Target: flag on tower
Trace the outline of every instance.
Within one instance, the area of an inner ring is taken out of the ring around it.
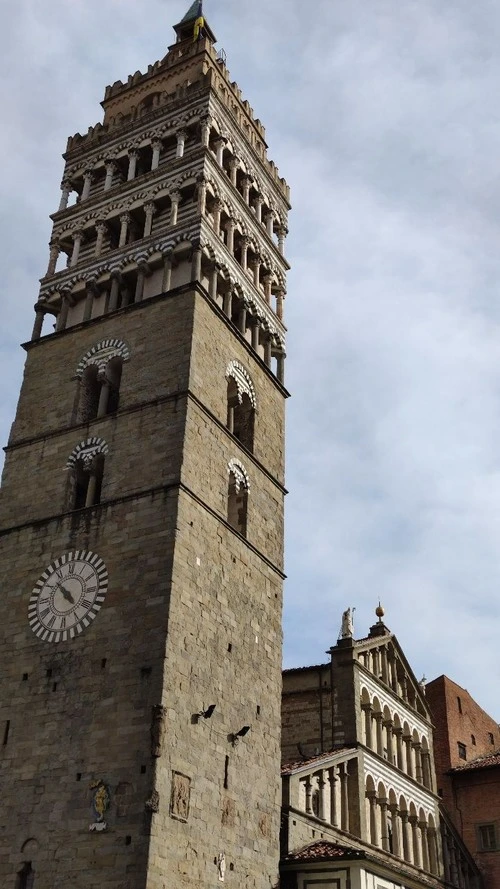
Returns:
[[[203,36],[203,32],[205,21],[202,12],[202,0],[199,0],[196,18],[194,25],[194,29],[193,40],[195,41],[199,39]]]

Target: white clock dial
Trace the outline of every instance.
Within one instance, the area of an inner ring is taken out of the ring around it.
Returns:
[[[100,557],[89,551],[76,551],[66,553],[49,565],[38,580],[31,595],[28,611],[28,620],[33,631],[42,641],[53,642],[67,641],[74,638],[86,628],[96,616],[104,600],[107,588],[108,578],[106,566]]]

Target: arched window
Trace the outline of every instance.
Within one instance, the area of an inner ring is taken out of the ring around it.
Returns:
[[[232,459],[228,465],[229,476],[228,493],[228,522],[235,530],[243,536],[246,536],[247,530],[247,521],[248,491],[249,485],[248,476],[244,467],[238,459]]]
[[[239,362],[234,361],[229,364],[226,372],[227,384],[227,428],[249,451],[253,451],[254,437],[254,425],[256,402],[254,386],[248,374]]]
[[[84,422],[113,413],[119,408],[119,395],[123,362],[129,359],[130,353],[126,344],[119,340],[107,339],[96,344],[82,358],[77,369],[77,377],[81,379],[78,413],[78,421]]]
[[[21,870],[19,871],[16,882],[16,889],[33,889],[34,885],[34,881],[35,875],[30,862],[25,862]]]
[[[70,509],[78,509],[98,505],[101,499],[102,484],[104,469],[104,459],[109,449],[105,441],[100,438],[94,437],[80,443],[74,449],[67,462],[67,468],[72,472],[70,491]]]

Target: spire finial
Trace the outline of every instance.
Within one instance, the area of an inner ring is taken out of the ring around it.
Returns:
[[[380,599],[377,608],[375,609],[375,613],[378,618],[378,622],[382,624],[382,618],[383,618],[385,614],[385,610],[381,604]]]

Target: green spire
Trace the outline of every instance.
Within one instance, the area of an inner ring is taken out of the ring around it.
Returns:
[[[189,22],[194,21],[202,14],[202,3],[198,0],[194,0],[184,17],[182,19],[180,24],[184,24]]]

